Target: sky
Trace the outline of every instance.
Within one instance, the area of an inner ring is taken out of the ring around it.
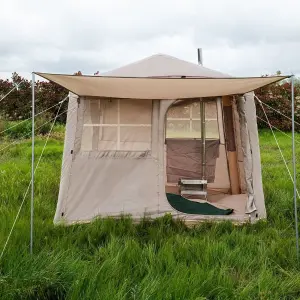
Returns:
[[[110,70],[157,53],[168,54],[197,64],[197,47],[203,48],[203,63],[206,67],[235,76],[260,76],[264,74],[274,74],[279,70],[284,74],[293,74],[300,75],[300,0],[253,0],[249,1],[235,0],[216,0],[212,1],[192,0],[109,0],[58,0],[45,1],[29,0],[10,0],[1,2],[0,21],[0,78],[8,78],[14,71],[29,78],[32,71],[59,73],[73,73],[80,70],[84,74],[91,74]]]

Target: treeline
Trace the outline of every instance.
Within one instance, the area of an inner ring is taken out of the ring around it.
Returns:
[[[32,98],[31,81],[20,76],[16,73],[12,73],[12,79],[0,80],[0,100],[10,91],[17,86],[4,100],[0,102],[0,115],[2,119],[11,121],[22,120],[31,117],[31,106]],[[68,94],[67,90],[54,83],[43,81],[36,81],[35,86],[35,102],[36,114],[56,104],[65,98]],[[43,114],[42,117],[45,119],[50,119],[56,116],[59,105],[57,105]],[[58,122],[65,122],[66,118],[66,114],[61,114],[57,119]],[[67,110],[67,100],[62,105],[60,112]]]
[[[4,96],[18,84],[18,89],[16,89],[7,96],[4,100],[0,102],[0,117],[5,120],[15,121],[19,120],[23,120],[31,117],[31,84],[30,80],[23,78],[16,73],[12,73],[12,79],[0,80],[0,100]],[[291,84],[288,79],[283,82],[274,84],[259,89],[255,91],[256,95],[265,103],[269,105],[283,114],[291,117]],[[40,112],[56,104],[68,95],[68,91],[54,83],[43,81],[37,81],[35,86],[36,96],[36,113]],[[264,106],[270,122],[274,126],[284,131],[291,131],[291,121],[266,106]],[[295,101],[296,121],[300,124],[300,81],[296,78],[295,85]],[[259,128],[268,128],[266,121],[265,115],[258,102],[256,102]],[[57,105],[43,114],[43,118],[48,119],[55,117],[58,107]],[[63,114],[58,117],[57,121],[64,123],[66,119],[66,114]],[[65,101],[62,106],[60,111],[63,112],[67,110],[67,101]],[[76,75],[82,75],[79,71]],[[296,128],[300,130],[300,126]]]
[[[262,108],[258,101],[256,101],[256,105],[258,120],[257,119],[259,128],[269,128],[269,126],[266,122],[265,112],[266,113],[269,120],[272,125],[283,131],[290,131],[292,126],[291,120],[283,116],[284,115],[290,118],[292,117],[291,110],[291,82],[289,78],[283,82],[276,83],[256,90],[255,93],[260,100],[267,105],[263,105],[265,113]],[[295,121],[300,124],[300,80],[295,78],[294,83],[295,107]],[[300,126],[296,125],[296,130],[300,132]],[[280,114],[272,109],[278,110],[281,114]],[[272,107],[273,109],[269,108]]]

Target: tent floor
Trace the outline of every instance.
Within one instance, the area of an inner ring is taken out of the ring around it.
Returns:
[[[207,201],[196,201],[183,197],[182,196],[177,194],[167,193],[166,196],[170,205],[176,210],[179,212],[182,212],[186,214],[201,215],[230,215],[233,211],[233,209],[224,209],[212,204]]]
[[[235,211],[231,214],[234,215],[245,216],[245,210],[246,206],[247,196],[246,194],[231,195],[225,194],[220,194],[218,195],[208,195],[208,201],[212,204],[216,206],[224,209],[225,208],[231,208]]]
[[[223,219],[227,219],[229,220],[233,219],[239,221],[243,221],[248,218],[245,212],[247,198],[247,194],[242,194],[234,195],[223,193],[220,191],[215,190],[217,189],[211,190],[208,189],[208,194],[207,201],[211,204],[219,208],[224,209],[231,209],[235,210],[229,215],[219,216]],[[170,193],[179,194],[177,186],[166,185],[166,193]],[[203,200],[192,199],[190,200],[196,201],[203,202]],[[202,216],[206,219],[212,219],[208,216]],[[211,216],[214,217],[216,216]]]

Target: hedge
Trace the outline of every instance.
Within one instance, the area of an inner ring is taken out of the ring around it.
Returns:
[[[0,80],[0,99],[18,84],[18,89],[16,89],[7,96],[0,104],[0,115],[2,119],[13,121],[26,119],[31,117],[31,103],[32,99],[31,82],[24,78],[20,77],[17,73],[13,73],[12,79]],[[35,86],[36,100],[36,114],[56,104],[68,95],[68,91],[54,83],[43,81],[37,81]],[[47,119],[51,119],[56,115],[59,105],[57,105],[45,113],[42,117]],[[59,122],[65,122],[66,118],[66,114],[63,114],[57,118]],[[67,100],[62,105],[60,112],[67,110]]]
[[[17,84],[19,84],[19,88],[11,93],[0,103],[0,117],[5,120],[15,121],[25,119],[31,117],[31,85],[30,81],[21,77],[16,73],[12,73],[12,79],[0,80],[0,99],[7,93]],[[274,84],[259,89],[255,91],[256,95],[264,102],[287,116],[291,117],[291,84],[288,79],[283,82]],[[67,96],[68,91],[54,83],[42,81],[36,81],[36,113],[40,112],[56,104]],[[285,118],[271,109],[265,106],[265,109],[271,124],[284,131],[291,130],[291,121]],[[295,85],[296,113],[296,121],[300,123],[300,82],[298,78]],[[256,102],[259,129],[269,127],[266,123],[260,120],[259,118],[266,120],[263,112],[257,101]],[[56,106],[42,116],[45,119],[50,119],[54,117],[59,106]],[[57,121],[64,123],[66,119],[66,114],[62,114]],[[61,112],[67,111],[67,100],[61,108]],[[76,75],[81,75],[81,72],[77,72]],[[300,131],[300,127],[295,128]]]
[[[263,106],[270,122],[274,126],[283,131],[290,131],[292,125],[291,120],[283,116],[267,106],[268,105],[290,118],[292,117],[291,112],[291,84],[290,80],[285,80],[284,82],[272,84],[268,86],[258,89],[255,92],[256,95],[263,103],[268,104]],[[295,121],[300,124],[300,86],[299,79],[296,79],[295,82],[294,92],[295,96]],[[258,101],[256,101],[256,105],[258,120],[257,119],[259,128],[269,128],[268,124],[265,123],[266,119],[265,115],[262,108]],[[300,132],[300,126],[296,125],[296,130]],[[260,120],[263,119],[264,121]]]

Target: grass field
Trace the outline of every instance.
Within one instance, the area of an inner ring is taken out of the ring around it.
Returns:
[[[110,219],[98,220],[90,224],[67,227],[54,227],[52,222],[55,210],[58,192],[63,142],[62,134],[56,133],[50,141],[36,175],[35,232],[34,255],[29,255],[29,234],[30,206],[28,197],[6,251],[0,263],[0,299],[180,299],[300,299],[300,264],[296,259],[292,186],[270,131],[262,131],[260,135],[263,169],[263,174],[268,220],[252,225],[235,226],[227,222],[215,224],[211,223],[204,223],[193,228],[187,228],[179,221],[174,222],[167,216],[152,223],[146,220],[135,226],[128,217],[118,221]],[[0,252],[4,244],[30,179],[31,141],[25,141],[0,152]],[[287,137],[277,134],[285,156],[291,166],[291,140]],[[36,144],[36,156],[40,154],[45,140],[39,137]]]

